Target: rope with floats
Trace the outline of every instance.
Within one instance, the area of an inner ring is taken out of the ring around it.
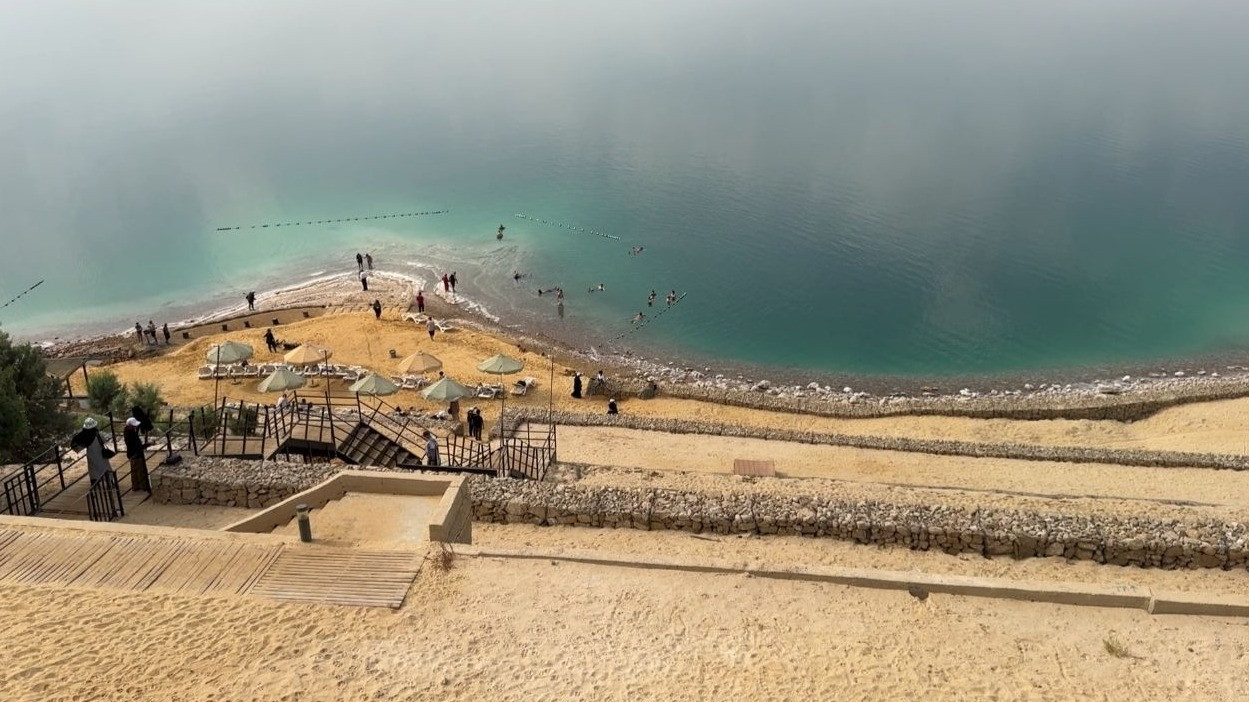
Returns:
[[[290,226],[301,226],[331,224],[347,222],[375,220],[394,218],[447,214],[450,210],[433,211],[390,214],[319,220],[310,220],[303,222],[290,222],[246,225],[223,227],[216,227],[217,232],[238,230]]]
[[[618,341],[638,331],[653,321],[672,309],[686,297],[687,293],[682,293],[664,308],[652,316],[648,316],[638,323],[634,324],[632,328],[621,333],[613,338],[612,341]]]
[[[608,234],[591,229],[547,220],[521,213],[516,213],[514,216],[518,218],[546,225],[599,236],[605,238],[615,240],[620,240],[619,236]]]
[[[0,305],[0,309],[6,308],[35,289],[46,281],[41,280],[36,283],[9,300],[2,305]]]

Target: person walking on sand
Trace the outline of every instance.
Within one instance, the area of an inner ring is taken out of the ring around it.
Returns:
[[[442,282],[444,286],[444,292],[451,292],[450,281],[448,274],[444,273],[442,277]]]
[[[368,291],[368,275],[366,271],[361,270],[359,273],[359,278],[361,282],[363,291]]]
[[[358,266],[358,270],[363,273],[364,269],[364,260],[362,255],[358,251],[356,255],[356,259]]]
[[[245,295],[245,299],[248,304],[249,311],[255,311],[255,302],[256,296],[254,291],[250,291]]]
[[[367,270],[371,271],[374,267],[373,263],[373,259],[370,253],[366,253],[364,257],[365,263]]]
[[[376,319],[380,319],[382,311],[382,306],[379,299],[375,299],[371,306],[374,313]]]
[[[418,290],[416,297],[416,301],[418,313],[424,313],[425,309],[425,299],[423,295],[423,290]]]
[[[423,434],[425,441],[425,465],[435,467],[440,466],[439,453],[439,449],[437,440],[430,430],[426,430]]]
[[[573,385],[571,396],[574,398],[578,399],[582,398],[582,380],[580,372],[574,372]]]
[[[451,292],[455,292],[457,281],[457,276],[455,270],[449,275],[449,280]]]
[[[170,345],[170,341],[171,335],[168,324],[164,323],[162,326],[162,333],[166,346]]]
[[[607,415],[617,415],[619,414],[616,400],[613,398],[609,400],[607,406]]]
[[[265,342],[269,352],[272,353],[277,351],[277,342],[271,328],[266,330],[264,337]]]
[[[145,339],[143,328],[140,322],[136,321],[135,326],[137,340],[143,343]]]
[[[432,318],[427,321],[427,331],[432,342],[433,338],[434,339],[437,328],[436,322]]]

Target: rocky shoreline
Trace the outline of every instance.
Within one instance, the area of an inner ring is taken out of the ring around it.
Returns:
[[[932,414],[996,418],[1012,417],[1024,419],[1079,418],[1134,420],[1175,404],[1249,396],[1249,366],[1233,364],[1165,370],[1070,382],[1052,381],[1027,382],[994,376],[967,380],[954,387],[947,379],[910,379],[850,378],[844,383],[831,383],[824,373],[809,373],[805,382],[794,381],[796,370],[778,371],[778,382],[746,372],[733,373],[723,368],[666,365],[639,357],[632,352],[602,353],[590,348],[580,348],[551,337],[506,326],[473,309],[462,296],[450,301],[431,294],[426,303],[432,313],[505,339],[519,347],[543,352],[565,368],[606,369],[621,395],[642,394],[652,382],[667,396],[772,410],[838,416],[871,417],[911,414]],[[40,344],[49,358],[88,357],[106,364],[160,354],[165,347],[138,348],[129,332],[81,339],[60,339]],[[264,294],[266,313],[313,306],[330,308],[356,288],[353,280],[339,275]],[[178,332],[191,327],[226,322],[247,314],[236,306],[202,316],[171,328]],[[408,277],[377,272],[376,276],[399,283],[400,291],[389,294],[388,304],[400,306],[415,293],[418,282]]]

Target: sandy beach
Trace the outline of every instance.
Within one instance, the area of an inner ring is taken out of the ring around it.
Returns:
[[[55,699],[337,699],[413,697],[436,699],[641,699],[691,697],[890,699],[927,695],[937,699],[1227,699],[1242,693],[1249,629],[1242,620],[1148,615],[1138,612],[935,596],[922,603],[903,593],[851,589],[839,586],[550,562],[460,557],[449,574],[425,568],[398,612],[210,598],[41,589],[3,584],[6,601],[20,603],[0,616],[17,643],[0,690],[18,700],[55,692]],[[562,426],[558,458],[586,485],[659,487],[706,492],[758,491],[974,508],[983,506],[1056,513],[1238,521],[1249,520],[1249,472],[957,457],[613,427]],[[379,276],[366,293],[340,282],[292,291],[284,309],[201,324],[168,348],[137,348],[137,358],[106,365],[124,382],[157,382],[170,405],[195,406],[212,402],[215,383],[195,377],[210,345],[229,339],[252,344],[257,364],[281,358],[264,350],[266,316],[279,340],[329,347],[333,361],[392,375],[398,359],[420,350],[440,358],[445,373],[468,385],[501,380],[475,370],[481,360],[501,352],[524,361],[525,370],[501,381],[532,375],[538,385],[523,397],[508,395],[507,406],[600,415],[606,398],[571,398],[571,372],[645,375],[647,370],[597,362],[542,340],[507,333],[450,300],[427,294],[428,312],[456,328],[430,339],[423,326],[404,319],[414,289],[405,279]],[[1249,582],[1246,572],[1142,570],[1049,558],[1020,561],[879,548],[825,540],[477,524],[474,542],[482,547],[663,557],[694,562],[787,568],[828,565],[1042,581],[1126,584],[1208,594],[1242,595]],[[624,414],[832,434],[1063,446],[1154,449],[1245,454],[1249,399],[1180,404],[1138,421],[977,419],[950,416],[834,417],[735,406],[667,396],[618,398]],[[125,522],[216,529],[252,512],[243,509],[142,504]],[[741,482],[728,475],[734,458],[760,456],[775,460],[779,478]],[[99,639],[141,642],[117,651],[55,658],[57,686],[42,673],[52,651],[78,651]],[[273,402],[250,379],[217,386],[231,400]],[[403,390],[386,401],[426,412],[444,408]],[[171,672],[160,684],[138,683],[128,671],[157,666]],[[349,529],[391,533],[381,511]],[[497,401],[477,400],[490,430],[500,415]],[[384,301],[381,320],[365,306],[375,298]],[[1122,657],[1107,652],[1107,640],[1127,647]],[[300,392],[321,394],[324,384]]]

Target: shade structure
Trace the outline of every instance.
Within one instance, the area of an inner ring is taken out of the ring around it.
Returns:
[[[215,364],[231,364],[240,362],[249,358],[253,355],[253,350],[250,345],[234,341],[227,341],[220,344],[214,344],[205,356],[209,362]]]
[[[443,364],[439,359],[425,352],[417,352],[403,359],[398,365],[398,371],[401,373],[425,373],[441,369]]]
[[[482,372],[501,375],[518,372],[524,368],[523,362],[516,360],[504,355],[496,355],[478,364],[477,369]]]
[[[389,395],[399,391],[399,386],[390,380],[375,373],[370,373],[351,385],[348,390],[355,393],[378,396],[379,395]]]
[[[259,383],[257,389],[261,392],[275,392],[291,390],[303,387],[306,381],[302,376],[296,374],[289,369],[284,367],[280,367]]]
[[[444,377],[426,388],[420,392],[425,399],[433,401],[452,402],[473,395],[473,390],[457,382],[449,377]]]
[[[322,363],[328,359],[333,353],[329,349],[317,347],[309,344],[304,344],[285,354],[283,358],[286,363],[297,365],[306,365],[316,363]]]

